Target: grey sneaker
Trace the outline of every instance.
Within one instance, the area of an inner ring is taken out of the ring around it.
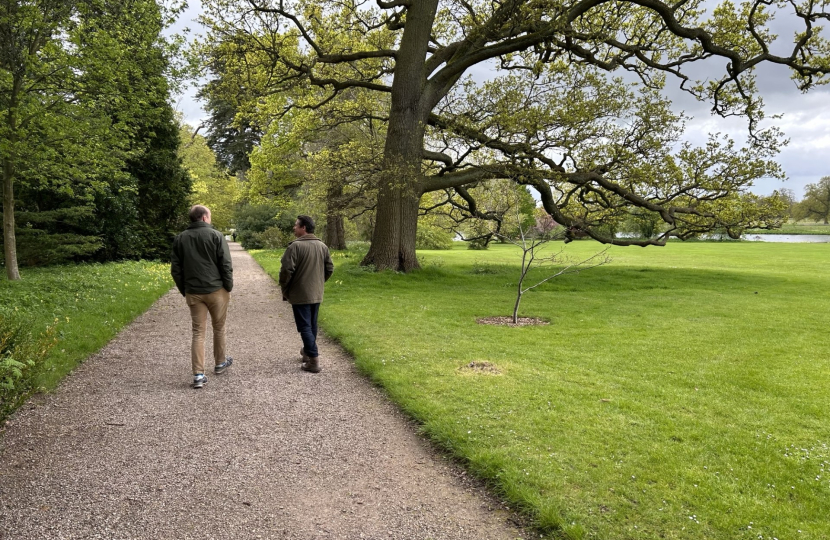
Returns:
[[[228,356],[227,356],[224,362],[214,367],[214,373],[217,375],[224,373],[233,363],[233,358]]]
[[[192,384],[191,386],[195,389],[199,389],[203,388],[207,381],[207,377],[203,374],[194,375]]]

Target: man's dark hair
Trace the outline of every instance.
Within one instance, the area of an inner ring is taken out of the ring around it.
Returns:
[[[200,205],[194,205],[189,212],[189,218],[191,222],[196,222],[201,220],[202,218],[210,213],[210,210],[206,206]]]
[[[305,228],[306,233],[313,233],[315,229],[315,225],[314,221],[310,216],[302,215],[298,215],[297,219],[300,225]]]

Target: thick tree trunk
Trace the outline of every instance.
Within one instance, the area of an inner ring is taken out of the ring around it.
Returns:
[[[343,216],[340,214],[330,213],[327,214],[326,223],[326,229],[325,242],[328,247],[333,250],[342,250],[346,249],[344,222]]]
[[[396,271],[408,272],[419,267],[415,251],[415,243],[420,193],[412,191],[417,188],[399,177],[398,181],[384,179],[378,197],[378,203],[375,226],[370,249],[363,261],[362,265],[374,265],[377,271],[390,269]]]
[[[341,212],[342,206],[343,186],[340,182],[335,182],[328,187],[326,201],[327,206],[326,219],[325,237],[324,241],[329,248],[335,250],[341,250],[346,249],[344,219]]]
[[[429,40],[439,0],[420,0],[412,3],[407,12],[406,24],[398,53],[392,90],[389,124],[384,151],[384,170],[380,179],[375,228],[370,249],[362,264],[375,266],[378,271],[390,269],[405,272],[418,268],[415,247],[419,203],[422,192],[422,178],[421,167],[426,121],[431,110],[430,99],[425,94],[426,77],[424,64],[429,44]]]
[[[9,280],[20,280],[17,261],[15,229],[14,208],[13,173],[13,165],[9,159],[4,159],[3,166],[2,182],[3,204],[3,223],[4,257],[7,276]]]

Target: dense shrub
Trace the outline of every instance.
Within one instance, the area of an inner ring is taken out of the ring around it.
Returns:
[[[278,227],[272,227],[265,230],[261,235],[261,240],[265,249],[279,249],[284,248],[294,239],[294,235],[285,231]]]
[[[36,381],[44,366],[46,356],[55,342],[53,335],[54,328],[50,327],[46,332],[40,335],[34,335],[27,331],[24,324],[9,316],[0,313],[0,422],[2,422],[10,412],[32,394],[37,388]]]
[[[18,265],[23,266],[36,266],[65,263],[69,261],[87,259],[101,249],[103,243],[99,237],[74,234],[51,234],[39,229],[21,229],[16,232]]]
[[[285,244],[277,245],[282,241],[279,237],[278,232],[289,238],[294,224],[295,217],[286,213],[283,207],[275,203],[252,205],[248,204],[242,207],[236,212],[235,223],[239,243],[246,249],[256,249],[284,247]]]
[[[241,246],[245,249],[264,249],[264,244],[261,232],[257,232],[248,230],[246,231],[239,231],[237,239]]]
[[[453,245],[452,234],[446,230],[430,224],[420,223],[416,233],[416,249],[425,250],[447,250],[452,249]]]
[[[492,237],[481,237],[475,239],[468,242],[467,248],[471,250],[484,250],[488,249],[490,241],[491,241]]]

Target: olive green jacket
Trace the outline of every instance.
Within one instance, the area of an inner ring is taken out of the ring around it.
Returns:
[[[187,229],[175,237],[172,248],[171,265],[171,274],[181,294],[208,294],[216,291],[223,287],[229,292],[233,289],[233,273],[232,262],[228,246],[223,235],[208,223],[201,221],[190,223]]]
[[[279,275],[279,284],[282,290],[283,299],[293,305],[298,304],[317,304],[322,302],[324,293],[324,284],[333,274],[334,266],[327,246],[313,234],[307,234],[298,238],[289,244],[281,260],[281,267]]]

